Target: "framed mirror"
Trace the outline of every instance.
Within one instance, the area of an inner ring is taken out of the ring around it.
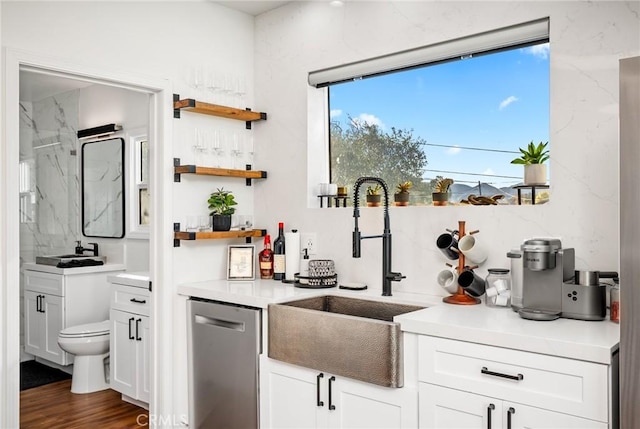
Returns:
[[[112,138],[110,139],[87,142],[82,145],[81,154],[82,215],[82,234],[87,237],[123,238],[125,233],[125,213],[124,198],[125,194],[124,171],[124,138]]]

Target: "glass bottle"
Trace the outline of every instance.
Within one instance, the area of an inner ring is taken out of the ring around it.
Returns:
[[[259,252],[259,257],[260,275],[261,279],[273,279],[273,252],[271,246],[270,235],[266,234],[264,238],[264,246],[263,250]]]
[[[273,249],[274,255],[274,263],[273,265],[274,271],[273,280],[285,280],[285,248],[284,227],[284,223],[280,222],[278,225],[279,230],[279,234],[274,243]]]
[[[508,269],[498,268],[489,268],[486,280],[486,294],[485,305],[492,307],[510,307],[511,303],[511,279]]]
[[[618,281],[614,280],[614,284],[611,288],[610,295],[610,320],[616,323],[620,323],[620,289]]]

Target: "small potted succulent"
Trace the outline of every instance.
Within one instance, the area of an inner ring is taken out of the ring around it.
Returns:
[[[235,213],[235,206],[237,203],[233,194],[229,191],[227,191],[222,188],[218,188],[216,192],[212,192],[208,200],[208,208],[212,217],[213,231],[229,231],[231,227],[231,215]]]
[[[541,142],[536,145],[532,141],[527,145],[526,149],[520,148],[521,156],[512,160],[511,163],[514,164],[524,165],[524,185],[544,185],[547,181],[547,172],[545,163],[549,158],[549,152],[547,148],[548,142]]]
[[[448,178],[444,178],[438,180],[435,185],[434,191],[432,194],[433,206],[446,206],[448,202],[449,196],[449,188],[452,183],[453,185],[453,179]]]
[[[410,194],[409,191],[412,186],[412,181],[404,181],[396,186],[397,191],[394,195],[395,206],[409,206],[409,198]]]
[[[374,186],[368,186],[366,190],[366,202],[368,207],[376,207],[380,206],[381,202],[381,192],[382,188],[378,183]]]

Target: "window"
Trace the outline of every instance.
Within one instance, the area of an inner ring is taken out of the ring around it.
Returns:
[[[137,130],[137,132],[133,132],[129,135],[131,174],[133,178],[130,182],[130,205],[129,226],[130,232],[126,235],[130,238],[148,238],[150,221],[150,203],[149,180],[149,155],[150,145],[145,131],[141,130]]]
[[[372,175],[384,178],[391,191],[401,182],[412,181],[411,205],[432,205],[431,196],[436,180],[447,177],[454,179],[449,202],[456,204],[477,200],[476,196],[496,197],[499,204],[517,204],[517,191],[513,186],[522,183],[523,166],[511,164],[511,160],[519,156],[519,147],[525,147],[530,141],[549,142],[549,63],[548,20],[543,20],[419,49],[421,56],[435,60],[420,63],[414,49],[411,65],[393,58],[406,56],[406,52],[370,60],[369,69],[364,71],[367,61],[310,74],[310,81],[318,86],[328,86],[330,181],[339,185],[352,185],[358,177]],[[464,52],[460,46],[476,47],[477,51],[453,57],[446,57],[446,50]],[[536,204],[548,201],[548,190],[537,189]],[[363,78],[353,78],[351,66],[358,66]],[[515,27],[522,33],[527,28],[527,39],[512,34]],[[492,49],[483,48],[478,40],[484,38]],[[522,190],[525,202],[531,191]],[[400,71],[393,69],[401,63]]]

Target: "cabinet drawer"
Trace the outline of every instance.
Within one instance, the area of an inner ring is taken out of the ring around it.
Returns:
[[[516,402],[601,421],[608,422],[608,369],[605,365],[496,347],[426,336],[420,336],[419,341],[419,380],[464,391]]]
[[[25,270],[24,273],[24,289],[58,296],[64,296],[64,276],[58,274],[54,274],[35,271]]]
[[[116,284],[113,284],[112,307],[114,309],[131,312],[142,315],[149,316],[150,300],[150,294],[147,289]]]

